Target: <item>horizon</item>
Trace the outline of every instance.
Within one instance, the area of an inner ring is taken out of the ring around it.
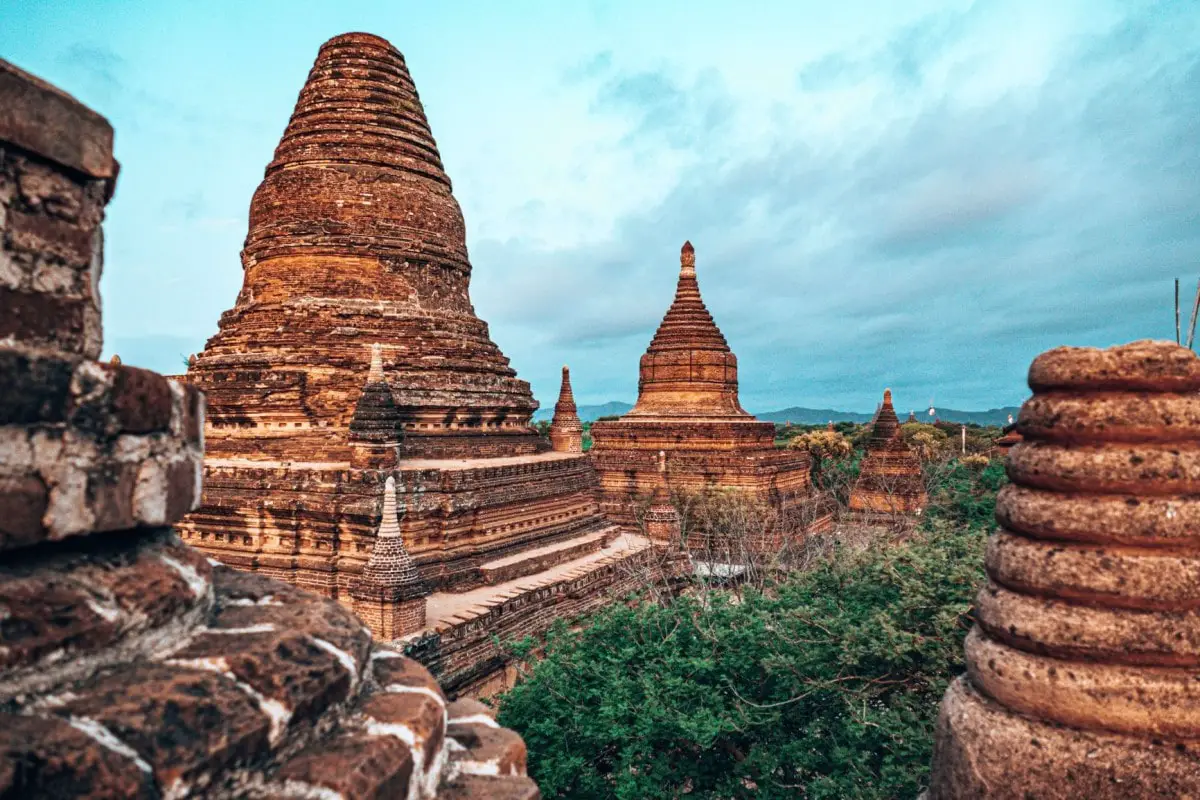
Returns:
[[[672,299],[681,243],[694,242],[702,297],[738,358],[742,406],[750,409],[873,409],[888,385],[902,407],[988,410],[1018,405],[1029,395],[1025,375],[1036,354],[1063,344],[1101,346],[1172,335],[1172,278],[1182,278],[1185,312],[1200,258],[1200,8],[1185,2],[1015,2],[762,4],[735,19],[716,4],[475,4],[473,9],[356,2],[296,11],[283,3],[176,5],[109,0],[13,5],[0,10],[0,27],[11,34],[0,57],[72,94],[112,122],[121,174],[106,223],[104,356],[171,374],[211,336],[242,285],[239,258],[250,202],[322,41],[351,29],[383,35],[405,55],[466,221],[474,307],[544,409],[556,399],[561,363],[570,364],[577,403],[589,406],[636,395],[638,361]]]

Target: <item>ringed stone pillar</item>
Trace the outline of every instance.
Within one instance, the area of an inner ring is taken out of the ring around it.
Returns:
[[[1173,343],[1143,341],[1109,349],[1059,348],[1038,356],[1028,373],[1033,396],[1023,407],[1016,427],[1023,439],[1010,450],[1007,469],[1012,482],[997,497],[998,525],[987,550],[988,583],[977,599],[977,625],[966,641],[967,673],[951,685],[940,708],[929,800],[966,798],[1111,799],[1200,797],[1200,357]]]

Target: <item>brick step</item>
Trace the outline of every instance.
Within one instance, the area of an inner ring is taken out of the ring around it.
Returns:
[[[485,585],[493,585],[540,572],[549,568],[599,550],[619,532],[615,525],[601,530],[568,539],[553,544],[522,551],[516,554],[480,564],[479,571]]]

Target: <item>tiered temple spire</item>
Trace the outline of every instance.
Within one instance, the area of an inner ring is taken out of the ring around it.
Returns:
[[[860,475],[851,492],[849,506],[852,511],[870,514],[918,514],[928,502],[919,458],[906,443],[894,408],[890,389],[885,389],[882,403],[876,413],[871,434],[867,444],[867,455],[862,464]]]
[[[681,520],[677,509],[671,501],[667,480],[666,463],[666,453],[660,449],[657,460],[657,477],[648,509],[643,518],[647,534],[653,541],[674,548],[681,546]]]
[[[464,457],[480,451],[486,436],[488,451],[517,455],[536,452],[540,441],[528,423],[536,405],[527,382],[519,380],[472,307],[468,294],[470,273],[464,222],[403,56],[384,39],[356,32],[332,38],[321,47],[283,137],[251,203],[249,229],[242,254],[244,282],[235,307],[220,318],[220,330],[189,369],[188,380],[209,392],[215,429],[209,443],[213,455],[259,459],[271,450],[246,441],[246,428],[289,428],[291,442],[329,462],[345,456],[333,434],[346,429],[352,408],[345,400],[361,387],[361,347],[373,340],[418,357],[397,360],[388,376],[405,390],[398,396],[407,431],[402,452],[413,457]]]
[[[351,465],[367,469],[390,469],[396,465],[404,435],[404,425],[394,401],[390,387],[385,378],[382,366],[382,346],[376,342],[371,349],[371,358],[366,381],[355,407],[354,414],[349,425],[349,439],[354,447],[351,457]]]
[[[701,298],[696,276],[696,252],[689,241],[682,246],[676,293],[639,364],[639,396],[634,407],[618,420],[598,421],[591,428],[593,446],[590,451],[600,475],[603,507],[610,517],[630,525],[636,521],[635,507],[659,487],[657,454],[661,450],[670,457],[673,490],[695,492],[718,486],[744,490],[789,514],[808,501],[811,491],[808,454],[804,450],[775,448],[775,424],[758,420],[742,409],[738,397],[737,360]]]
[[[553,450],[557,452],[582,453],[582,437],[583,427],[577,412],[571,386],[568,366],[564,365],[562,369],[562,378],[559,397],[556,404],[550,430],[550,438]]]
[[[689,241],[681,248],[679,276],[675,296],[640,363],[638,400],[628,416],[711,416],[751,418],[738,401],[737,359],[704,303],[697,282],[695,250]]]

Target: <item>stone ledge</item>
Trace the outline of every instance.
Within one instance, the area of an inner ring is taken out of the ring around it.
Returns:
[[[169,528],[157,532],[128,534],[96,541],[80,540],[76,547],[47,553],[41,548],[12,555],[0,569],[0,640],[0,702],[66,681],[83,679],[108,666],[130,662],[145,654],[169,646],[205,617],[212,603],[209,563],[196,551],[181,544]]]
[[[0,141],[7,141],[35,154],[93,178],[115,180],[119,166],[112,156],[113,129],[104,117],[88,108],[66,93],[5,61],[0,58]]]

